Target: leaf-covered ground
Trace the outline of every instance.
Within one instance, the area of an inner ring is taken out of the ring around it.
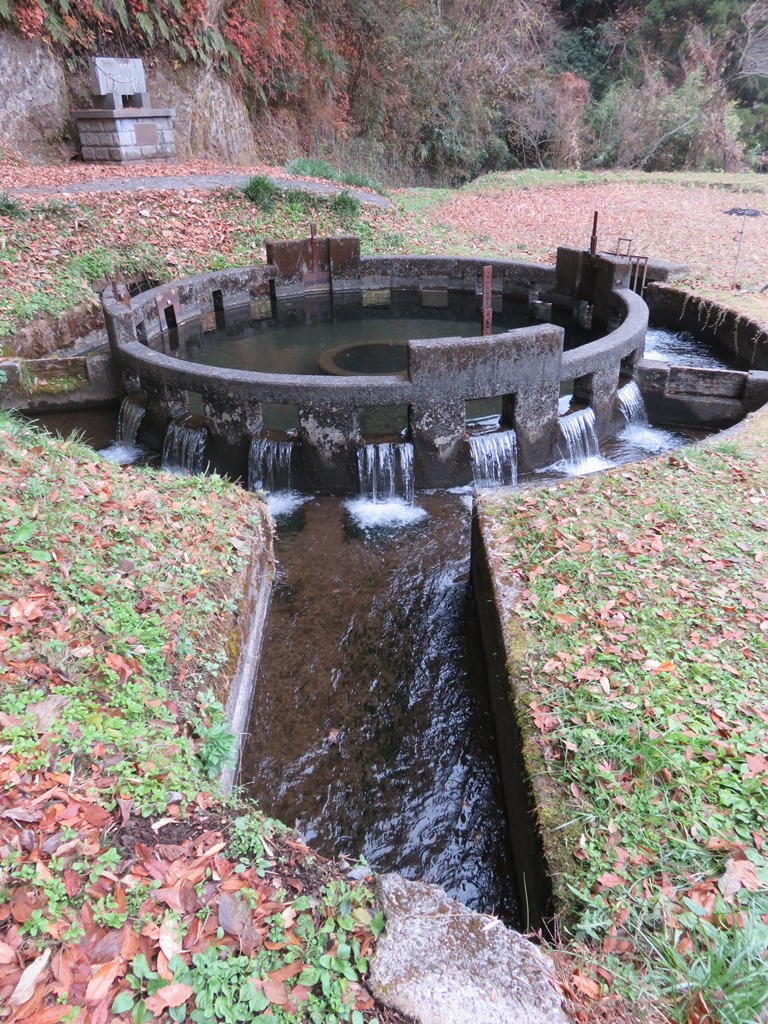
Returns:
[[[50,438],[0,413],[0,831],[0,1019],[35,1024],[170,1021],[235,1024],[265,1013],[275,1022],[369,1020],[373,1002],[363,984],[369,950],[381,925],[367,888],[350,882],[253,807],[218,796],[217,775],[232,753],[233,741],[213,690],[231,670],[236,652],[236,621],[252,550],[268,549],[270,532],[266,507],[255,497],[215,477],[184,479],[114,467],[83,446]]]
[[[58,314],[84,301],[93,301],[92,284],[115,270],[145,270],[159,280],[206,270],[263,261],[265,239],[306,235],[309,219],[318,221],[320,232],[353,231],[361,235],[364,252],[429,252],[554,261],[557,244],[588,245],[594,210],[600,213],[600,243],[607,249],[615,248],[618,236],[632,237],[634,252],[685,262],[692,268],[691,287],[699,293],[723,300],[763,322],[768,322],[768,294],[759,290],[768,283],[768,197],[760,175],[667,176],[644,174],[541,172],[489,176],[458,191],[421,189],[394,193],[395,209],[365,208],[358,220],[335,212],[331,199],[291,193],[268,211],[260,210],[235,190],[120,193],[98,193],[49,199],[3,198],[2,190],[18,185],[66,184],[84,180],[102,181],[126,170],[88,165],[48,168],[21,167],[6,160],[0,162],[0,334],[10,336],[16,324],[28,322],[41,313]],[[243,171],[199,162],[166,168],[172,174]],[[760,215],[744,218],[725,211],[746,208]],[[144,166],[129,171],[144,177]]]
[[[609,992],[664,999],[670,1019],[688,1024],[755,1022],[768,999],[768,434],[768,413],[743,435],[707,448],[687,449],[666,457],[556,487],[481,499],[496,575],[515,610],[507,628],[525,633],[525,654],[515,668],[531,758],[538,772],[554,781],[559,798],[550,807],[550,840],[562,872],[557,882],[569,915],[571,940],[591,950],[566,984],[566,993],[585,1003]]]

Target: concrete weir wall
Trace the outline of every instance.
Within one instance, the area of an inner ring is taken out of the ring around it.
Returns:
[[[356,491],[356,452],[360,444],[359,411],[374,406],[407,406],[417,487],[446,487],[471,481],[465,403],[475,399],[501,398],[504,426],[516,430],[520,469],[527,470],[549,465],[556,439],[560,382],[575,379],[579,398],[593,406],[600,435],[612,432],[620,374],[630,374],[643,352],[648,308],[628,287],[629,263],[619,258],[559,249],[557,267],[501,260],[488,262],[463,258],[381,256],[361,258],[358,238],[327,238],[268,244],[266,266],[201,275],[130,298],[126,291],[107,289],[102,300],[108,335],[127,392],[143,391],[146,400],[145,437],[158,445],[170,421],[189,417],[188,392],[201,395],[209,439],[207,457],[215,470],[244,477],[249,440],[261,431],[263,402],[298,408],[302,486],[318,491],[347,494]],[[354,376],[282,375],[210,367],[176,358],[184,338],[174,328],[199,318],[204,330],[214,328],[218,318],[246,310],[254,321],[271,317],[280,301],[308,295],[327,295],[346,308],[388,303],[393,289],[419,291],[424,306],[447,306],[450,292],[480,295],[484,265],[492,267],[492,299],[497,309],[504,298],[528,298],[531,293],[570,309],[581,302],[607,328],[605,336],[574,351],[563,351],[563,329],[546,323],[485,337],[461,337],[408,341],[408,369],[405,375]]]

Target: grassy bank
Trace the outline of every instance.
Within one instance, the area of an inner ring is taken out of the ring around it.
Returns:
[[[373,1002],[360,984],[375,931],[379,929],[366,888],[352,888],[282,827],[239,799],[222,799],[217,774],[233,753],[233,741],[215,693],[237,659],[237,619],[252,556],[270,552],[271,530],[265,506],[256,498],[214,476],[185,479],[112,467],[82,445],[50,439],[0,412],[0,566],[0,1018],[42,1023],[171,1020],[234,1024],[268,1011],[274,1021],[368,1020]]]
[[[758,1020],[768,996],[768,821],[766,739],[768,732],[768,415],[763,414],[734,439],[550,488],[481,500],[497,576],[515,605],[510,630],[523,629],[529,643],[519,665],[512,666],[533,771],[553,783],[559,797],[547,810],[548,841],[566,867],[558,880],[569,953],[576,956],[567,994],[586,1003],[614,993],[663,1007],[667,1018],[681,1023],[709,1020],[740,1024]]]

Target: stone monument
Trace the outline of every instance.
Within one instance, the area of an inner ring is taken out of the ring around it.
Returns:
[[[91,60],[91,85],[96,109],[75,111],[82,156],[85,161],[112,162],[122,163],[143,160],[170,160],[175,158],[173,119],[176,111],[172,108],[152,108],[147,91],[143,65],[141,59],[123,59],[94,56]]]

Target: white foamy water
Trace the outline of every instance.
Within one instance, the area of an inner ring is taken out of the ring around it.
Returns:
[[[148,452],[143,447],[139,445],[121,442],[114,442],[98,452],[99,456],[107,461],[121,465],[132,464],[140,460]]]
[[[590,455],[574,461],[562,459],[538,472],[548,473],[553,472],[570,477],[586,475],[614,467],[619,463],[597,455]]]
[[[630,423],[618,435],[619,440],[651,452],[664,452],[679,446],[681,442],[675,434],[667,431],[652,427],[647,424],[640,424]]]
[[[303,504],[311,500],[311,496],[292,492],[283,491],[283,492],[268,493],[267,503],[272,517],[276,519],[283,516],[290,515]]]
[[[345,506],[358,526],[365,530],[381,528],[397,528],[406,526],[424,519],[428,514],[425,510],[417,505],[400,500],[378,501],[362,498],[344,501]]]

